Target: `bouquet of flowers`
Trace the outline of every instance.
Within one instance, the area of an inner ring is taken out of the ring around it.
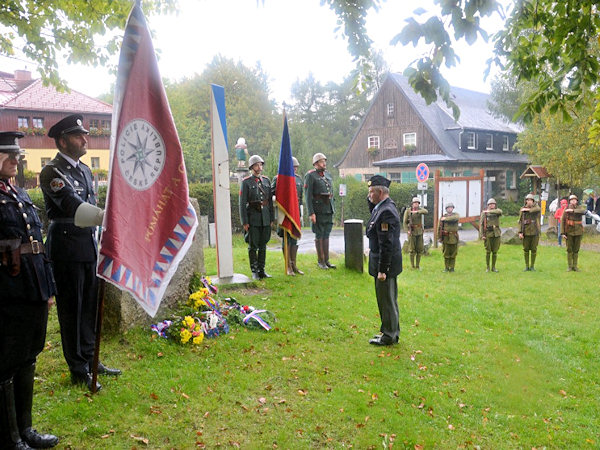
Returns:
[[[226,300],[228,304],[227,309],[227,316],[230,321],[252,328],[261,328],[267,331],[271,330],[271,325],[276,319],[274,314],[267,310],[261,309],[257,309],[252,306],[239,304],[234,298],[227,298]]]
[[[200,345],[204,338],[203,326],[198,318],[190,316],[185,316],[176,320],[165,322],[172,322],[166,329],[166,336],[174,340],[179,343],[184,344]]]

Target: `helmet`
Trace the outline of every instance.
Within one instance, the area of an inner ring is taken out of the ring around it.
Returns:
[[[456,206],[451,202],[450,202],[446,204],[445,208],[449,208],[450,207],[454,208]]]
[[[258,155],[253,155],[249,158],[249,162],[248,163],[250,168],[255,164],[261,162],[259,163],[264,163],[264,160]]]
[[[528,199],[534,200],[535,200],[535,199],[534,195],[530,193],[531,194],[528,194],[525,198],[525,200],[530,200]]]
[[[569,200],[575,199],[578,200],[578,199],[577,195],[573,194],[572,193],[569,197]]]
[[[323,159],[327,160],[327,157],[322,153],[315,153],[312,160],[312,164],[314,164],[320,160]]]
[[[297,159],[298,158],[292,157],[293,165],[293,167],[299,167],[300,165]]]
[[[417,197],[413,197],[411,203],[418,202],[419,204],[421,203],[419,198]]]
[[[490,198],[487,202],[487,205],[493,204],[497,204],[495,199],[494,198]]]

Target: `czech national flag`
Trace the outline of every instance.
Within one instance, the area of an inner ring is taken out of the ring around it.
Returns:
[[[275,196],[279,212],[278,217],[279,225],[297,239],[301,237],[300,216],[293,163],[292,158],[291,146],[286,113],[284,111],[284,124],[280,154]]]

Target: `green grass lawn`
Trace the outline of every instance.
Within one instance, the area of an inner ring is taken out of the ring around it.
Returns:
[[[368,345],[368,339],[379,330],[379,321],[371,276],[345,270],[342,257],[336,260],[338,270],[318,271],[315,255],[299,255],[299,265],[307,274],[303,277],[284,277],[280,252],[268,254],[267,269],[274,277],[241,291],[222,292],[250,305],[270,309],[279,319],[271,332],[232,327],[231,333],[191,350],[153,336],[149,330],[136,328],[121,336],[106,337],[101,350],[104,363],[125,370],[119,379],[100,378],[105,388],[95,397],[71,385],[62,355],[55,311],[51,314],[46,350],[39,357],[34,410],[34,427],[60,435],[60,448],[166,448],[311,448],[316,447],[393,448],[599,448],[600,361],[597,354],[600,316],[598,305],[600,253],[585,251],[580,255],[581,273],[566,273],[565,247],[540,247],[536,272],[524,272],[521,247],[501,246],[498,262],[499,273],[486,273],[482,243],[471,243],[459,250],[456,274],[442,273],[443,263],[439,249],[423,260],[421,272],[408,269],[399,276],[401,336],[399,345],[384,348]],[[245,248],[236,239],[236,271],[248,273]],[[215,250],[205,250],[207,272],[215,271]]]

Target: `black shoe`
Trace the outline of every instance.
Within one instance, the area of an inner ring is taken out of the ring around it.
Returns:
[[[252,272],[252,279],[255,280],[259,280],[260,278],[259,273],[257,272]]]
[[[525,267],[523,271],[526,272],[526,271],[530,271],[530,268],[526,267]]]
[[[264,271],[262,271],[258,273],[259,278],[262,279],[268,278],[272,278],[271,275],[270,275]]]
[[[390,341],[386,339],[383,338],[383,336],[379,336],[381,337],[371,339],[369,340],[369,344],[373,345],[382,346],[387,346],[395,344],[397,342]]]
[[[71,380],[72,384],[79,384],[86,385],[91,392],[92,390],[92,375],[89,373],[83,373],[71,372]],[[96,392],[100,390],[102,387],[100,383],[96,382]]]
[[[100,362],[98,364],[98,374],[106,375],[111,376],[116,376],[121,375],[122,371],[118,369],[109,368],[105,366]]]
[[[331,264],[329,261],[326,261],[325,264],[328,268],[332,269],[336,269],[336,265]]]
[[[529,269],[529,271],[535,271],[535,269],[532,265]]]
[[[454,268],[450,268],[449,271],[450,272],[452,273],[456,271],[455,270]]]
[[[34,428],[28,427],[21,433],[21,437],[30,447],[35,448],[50,448],[54,447],[58,444],[59,440],[56,436],[49,434],[39,434]]]
[[[499,272],[498,269],[494,268],[492,268],[491,271],[497,273]]]
[[[448,270],[447,268],[442,271],[444,273],[445,273],[449,272],[449,268]]]
[[[328,270],[329,268],[326,263],[318,262],[318,267],[321,269]]]

